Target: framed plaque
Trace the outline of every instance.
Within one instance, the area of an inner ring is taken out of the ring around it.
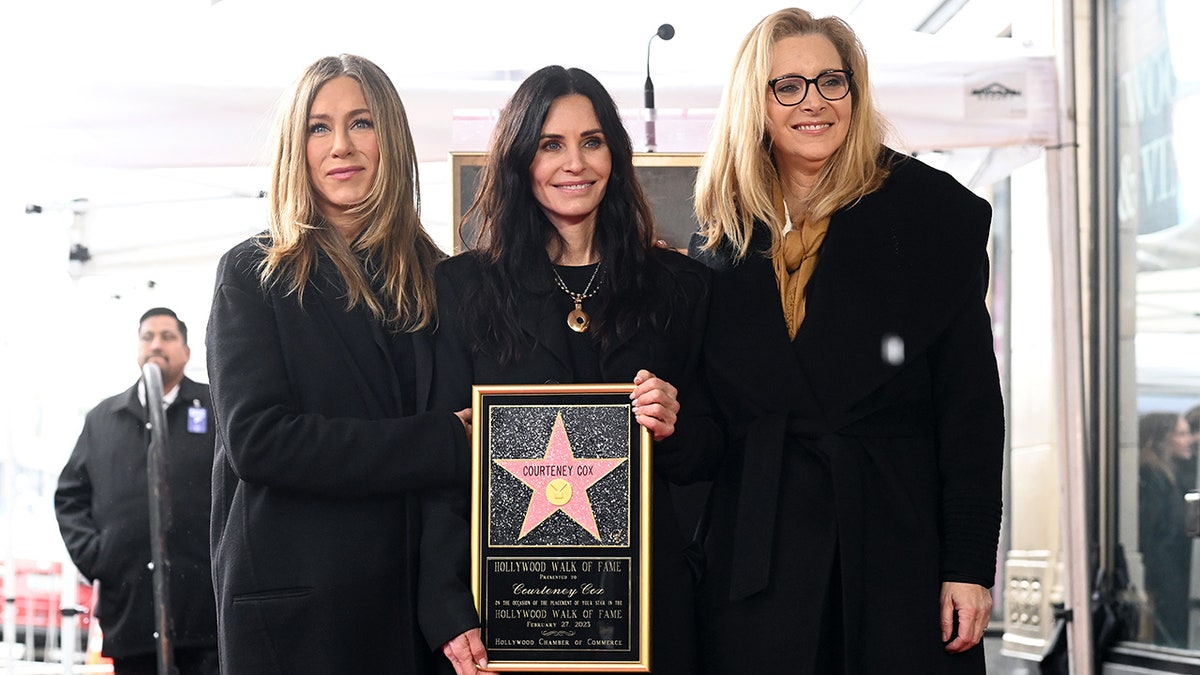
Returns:
[[[651,435],[635,421],[629,398],[633,384],[585,384],[577,385],[498,385],[473,387],[472,585],[491,671],[648,672],[650,665],[650,537]]]

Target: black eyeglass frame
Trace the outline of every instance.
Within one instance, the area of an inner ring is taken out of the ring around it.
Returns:
[[[806,99],[811,87],[815,85],[819,95],[827,101],[837,101],[846,98],[851,92],[853,88],[853,71],[849,69],[831,69],[823,72],[812,78],[807,78],[801,75],[786,75],[771,79],[767,83],[778,104],[787,107],[792,107],[800,104]],[[776,87],[777,83],[789,79],[799,79],[805,82],[805,92],[796,102],[790,104],[784,103],[780,100]],[[818,80],[833,73],[840,73],[846,75],[846,93],[839,97],[833,98],[826,96],[819,85]]]

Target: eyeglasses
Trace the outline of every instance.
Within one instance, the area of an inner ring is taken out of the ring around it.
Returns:
[[[783,76],[771,80],[767,83],[770,87],[778,103],[784,106],[794,106],[802,102],[807,96],[809,89],[809,85],[815,85],[819,94],[828,101],[835,101],[845,98],[850,92],[850,84],[853,74],[852,70],[828,70],[811,79],[796,75]]]

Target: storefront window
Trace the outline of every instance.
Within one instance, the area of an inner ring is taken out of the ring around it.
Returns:
[[[1135,618],[1128,627],[1128,639],[1161,647],[1200,649],[1200,551],[1187,523],[1189,494],[1197,490],[1197,427],[1200,423],[1200,124],[1200,48],[1193,28],[1200,24],[1200,5],[1192,0],[1115,0],[1116,128],[1116,205],[1121,308],[1119,514],[1119,534],[1128,561]]]

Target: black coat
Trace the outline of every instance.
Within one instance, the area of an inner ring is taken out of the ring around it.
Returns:
[[[1192,540],[1186,534],[1185,501],[1176,480],[1159,468],[1143,461],[1139,467],[1138,498],[1138,540],[1145,567],[1145,586],[1152,603],[1151,613],[1154,625],[1153,639],[1155,644],[1183,648],[1187,647],[1189,640],[1189,603],[1191,583]]]
[[[155,622],[151,545],[147,455],[149,440],[146,411],[135,386],[102,402],[89,412],[75,447],[60,476],[55,496],[55,508],[60,530],[74,564],[86,578],[100,580],[100,597],[96,613],[104,633],[103,653],[116,658],[156,653]],[[173,522],[166,535],[167,556],[170,563],[169,587],[174,647],[216,647],[216,620],[207,540],[214,436],[209,386],[183,378],[177,398],[166,410],[169,451],[166,473]],[[203,429],[188,430],[188,408],[203,408],[208,418]]]
[[[708,269],[674,252],[656,251],[669,277],[659,288],[668,293],[673,284],[681,291],[664,331],[653,333],[647,330],[599,352],[599,369],[602,382],[631,382],[639,369],[646,369],[678,388],[681,407],[674,435],[654,445],[654,471],[652,509],[652,667],[656,673],[690,673],[696,670],[693,581],[683,554],[689,538],[681,532],[668,483],[690,483],[713,470],[723,446],[700,374],[702,335],[707,309]],[[529,276],[533,290],[518,295],[517,318],[531,344],[514,363],[502,364],[496,358],[473,351],[464,334],[460,300],[476,292],[481,283],[479,260],[472,253],[445,260],[435,272],[441,318],[435,341],[437,362],[434,398],[435,409],[456,410],[470,406],[472,384],[515,384],[574,383],[566,316],[573,303],[555,284],[549,263]],[[468,495],[463,491],[431,496],[424,507],[427,536],[451,539],[460,549],[449,562],[423,556],[421,622],[432,648],[479,624],[469,587],[469,526]]]
[[[321,256],[302,305],[276,286],[264,292],[256,273],[262,254],[253,238],[232,249],[220,261],[207,336],[208,362],[217,422],[217,449],[214,467],[212,542],[223,673],[422,673],[432,669],[432,657],[416,627],[415,611],[419,514],[413,491],[462,483],[468,474],[469,447],[461,422],[448,413],[404,414],[406,408],[424,411],[431,379],[432,355],[425,335],[393,335],[362,306],[348,312],[342,284],[328,258]],[[405,342],[411,343],[412,363],[398,362]],[[415,382],[415,391],[402,389],[404,381]]]
[[[701,587],[701,639],[710,672],[808,672],[818,644],[845,654],[847,673],[983,673],[982,646],[957,657],[945,654],[940,638],[939,590],[945,580],[993,585],[1001,509],[1003,410],[989,316],[984,297],[989,206],[947,175],[911,158],[898,163],[881,189],[833,215],[806,295],[807,315],[794,340],[789,342],[769,251],[770,233],[759,223],[744,261],[736,262],[727,246],[699,256],[716,269],[706,348],[709,380],[733,439],[727,461],[715,485],[707,547],[709,567]]]

